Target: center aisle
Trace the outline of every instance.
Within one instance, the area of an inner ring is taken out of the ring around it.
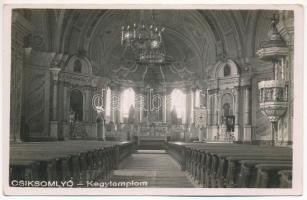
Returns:
[[[185,188],[190,187],[194,187],[187,177],[185,172],[181,171],[178,164],[163,150],[138,150],[137,152],[128,157],[120,163],[118,170],[115,170],[111,179],[113,181],[141,181],[147,181],[148,185],[147,187],[155,187],[176,188],[180,187]]]

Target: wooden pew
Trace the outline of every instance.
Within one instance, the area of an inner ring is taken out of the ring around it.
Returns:
[[[23,180],[27,181],[34,180],[38,180],[39,176],[38,172],[39,170],[39,162],[35,161],[21,160],[13,160],[12,159],[13,163],[10,162],[10,172],[9,172],[11,176],[10,175],[9,180],[10,186],[12,180]]]
[[[241,160],[259,160],[260,163],[267,161],[274,160],[275,164],[285,162],[292,164],[292,151],[290,148],[252,145],[230,144],[216,144],[200,143],[196,144],[190,143],[173,142],[168,144],[168,152],[180,163],[184,163],[186,169],[197,182],[200,183],[206,187],[235,187],[237,183],[236,182],[240,173],[239,174],[241,168],[236,165]],[[183,146],[186,152],[182,155],[181,150]],[[185,162],[181,161],[185,158]]]
[[[275,180],[279,180],[278,173],[279,171],[284,170],[292,170],[292,164],[275,164],[269,163],[271,164],[258,164],[256,165],[256,169],[257,173],[256,174],[256,178],[251,180],[255,180],[255,182],[253,184],[255,188],[276,188],[280,187],[280,183],[277,181]]]
[[[193,153],[198,154],[200,150],[199,149],[196,151],[192,152],[192,156],[189,156],[192,158],[192,162],[190,161],[188,162],[192,163],[192,167],[190,170],[193,176],[198,176],[202,173],[198,173],[199,169],[197,171],[197,164],[198,162],[198,166],[205,166],[205,170],[204,171],[209,171],[210,169],[213,171],[208,174],[213,174],[213,178],[215,174],[215,169],[217,165],[217,161],[213,154],[208,157],[207,158],[207,163],[203,164],[204,156],[202,156],[201,160],[202,160],[201,162],[197,161],[197,156],[196,154],[196,159],[193,155]],[[195,150],[195,148],[199,148],[205,151],[205,150],[210,151],[209,154],[217,147],[218,149],[217,151],[222,151],[220,152],[225,153],[225,151],[233,151],[236,149],[234,148],[239,148],[239,152],[241,152],[241,148],[244,146],[231,146],[231,148],[226,150],[227,149],[220,149],[221,148],[220,144],[219,146],[212,147],[214,146],[208,147],[210,146],[205,147],[201,147],[201,148],[198,146],[193,147]],[[211,162],[210,163],[211,159],[210,159],[211,157],[213,161]],[[261,155],[264,153],[266,152],[262,152]],[[210,164],[212,166],[209,168]],[[261,148],[260,150],[262,151]],[[202,170],[199,170],[201,171],[202,172]],[[194,159],[194,163],[193,161]],[[259,151],[259,148],[258,149]]]
[[[280,188],[292,188],[292,170],[282,170],[277,173],[280,175]]]
[[[39,142],[16,144],[11,145],[10,150],[11,155],[10,160],[11,178],[23,180],[25,172],[21,175],[18,175],[17,169],[21,168],[33,171],[32,163],[38,162],[40,175],[36,176],[43,180],[69,180],[73,179],[76,184],[80,181],[91,180],[106,178],[115,167],[116,155],[119,156],[118,161],[130,154],[131,143],[127,142],[112,142],[90,141],[70,141],[68,142]],[[115,148],[119,148],[122,151],[117,155],[115,153]],[[29,178],[33,180],[34,175]],[[22,165],[19,163],[23,161]]]
[[[273,151],[275,150],[267,151],[264,149],[253,149],[253,152],[245,152],[239,149],[230,149],[227,153],[223,152],[213,152],[211,156],[213,159],[212,165],[210,171],[211,185],[214,187],[224,187],[227,182],[230,187],[234,187],[233,180],[236,174],[238,174],[239,169],[237,165],[237,162],[243,159],[250,160],[258,159],[259,160],[263,159],[264,160],[291,160],[291,155],[287,152],[283,152],[285,153],[279,156],[280,151]],[[227,172],[227,175],[224,173]]]
[[[249,163],[249,167],[250,167],[259,163],[279,162],[283,162],[292,163],[291,157],[284,156],[276,154],[262,154],[258,155],[244,155],[246,156],[240,155],[227,157],[225,161],[226,162],[225,167],[227,167],[226,172],[226,177],[225,174],[225,170],[223,175],[218,179],[220,180],[224,177],[224,181],[221,186],[222,187],[243,187],[245,186],[239,184],[239,179],[243,180],[248,179],[248,174],[241,174],[242,169],[243,165],[239,162],[244,161],[246,161],[246,163]]]
[[[253,187],[252,182],[252,178],[256,176],[253,174],[255,170],[255,166],[258,164],[292,164],[292,160],[291,159],[289,160],[286,159],[284,160],[276,158],[277,159],[272,159],[264,160],[263,158],[260,160],[243,160],[239,161],[240,165],[241,165],[240,170],[240,172],[237,178],[237,182],[234,184],[238,186],[236,187],[244,188]]]

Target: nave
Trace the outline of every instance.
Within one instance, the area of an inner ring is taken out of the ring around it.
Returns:
[[[12,15],[10,121],[10,187],[34,187],[31,181],[38,181],[39,187],[58,187],[53,181],[73,183],[60,187],[104,187],[100,183],[114,182],[147,181],[147,187],[253,188],[292,188],[292,154],[294,134],[301,134],[294,132],[294,56],[294,13],[290,10],[178,10],[54,9],[15,9]]]

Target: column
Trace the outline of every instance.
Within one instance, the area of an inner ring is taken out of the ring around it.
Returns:
[[[245,103],[244,110],[244,135],[243,142],[251,142],[251,133],[250,116],[250,88],[252,88],[248,85],[249,86],[245,86],[244,91],[244,99]]]
[[[102,125],[102,140],[105,141],[106,139],[106,131],[105,127],[106,119],[106,110],[107,100],[106,102],[107,98],[107,88],[102,88],[103,105],[104,110],[102,114],[103,118]]]
[[[214,111],[212,111],[213,115],[213,119],[214,121],[212,129],[212,135],[214,140],[215,135],[217,138],[220,138],[216,136],[220,135],[219,134],[218,117],[219,116],[218,111],[219,107],[218,100],[219,102],[218,97],[218,92],[216,89],[214,92]]]
[[[219,100],[218,93],[215,93],[214,97],[215,99],[215,110],[214,108],[215,112],[215,125],[218,126],[219,124],[218,125],[219,119]]]
[[[115,106],[114,101],[115,97],[114,97],[116,92],[115,92],[114,88],[111,88],[111,114],[110,119],[114,124],[115,122]]]
[[[191,111],[192,99],[192,92],[191,88],[187,88],[185,89],[186,97],[186,124],[191,124],[192,118],[191,120],[191,115],[192,109]]]
[[[165,123],[166,123],[167,119],[166,121],[167,117],[167,102],[166,93],[166,89],[163,85],[162,94],[161,92],[162,96],[161,98],[162,102],[161,101],[162,109],[162,122]]]
[[[217,102],[216,101],[217,106],[216,108],[217,110],[216,109],[217,117],[216,115],[217,120],[217,124],[219,127],[221,123],[220,122],[221,116],[220,118],[221,114],[221,101],[222,93],[218,92],[220,93],[215,94],[217,95],[217,100],[216,98]]]
[[[53,138],[58,138],[58,118],[57,114],[58,104],[58,85],[59,73],[61,69],[56,67],[52,67],[54,68],[50,68],[52,85],[52,116],[50,124],[50,137]]]
[[[135,109],[136,113],[135,113],[136,115],[135,116],[138,123],[141,123],[142,119],[143,102],[142,91],[142,90],[139,86],[138,88],[135,88]]]
[[[65,139],[69,138],[70,126],[70,122],[69,118],[70,112],[70,102],[67,100],[71,99],[69,97],[69,85],[67,83],[63,82],[63,116],[63,122],[64,122],[62,126],[63,126],[62,133],[63,139]]]
[[[207,138],[205,139],[210,140],[211,140],[212,136],[211,138],[211,128],[210,130],[211,126],[211,105],[209,92],[207,89],[206,93],[207,91]]]
[[[294,112],[293,108],[294,89],[293,91],[294,77],[294,61],[293,57],[294,47],[294,15],[292,11],[279,11],[280,19],[281,19],[279,23],[281,25],[279,31],[280,35],[286,40],[289,51],[288,55],[286,59],[289,62],[284,62],[284,77],[287,82],[288,92],[288,109],[282,120],[284,124],[285,123],[288,123],[287,128],[285,128],[283,123],[282,125],[284,128],[280,130],[281,132],[277,134],[282,134],[283,136],[283,144],[286,145],[291,145],[293,140],[293,134],[291,130],[292,130],[293,124],[293,112]]]
[[[68,101],[68,97],[67,93],[68,93],[67,87],[67,83],[64,83],[63,86],[63,99],[64,115],[63,113],[64,119],[62,120],[68,122],[69,120],[69,118],[68,113],[70,112],[68,103],[67,99]]]
[[[120,96],[119,87],[112,87],[111,100],[112,98],[111,103],[111,116],[112,116],[111,118],[115,125],[120,122],[119,118],[120,106]]]
[[[191,93],[191,124],[193,124],[195,120],[194,118],[194,114],[195,100],[195,90],[192,90]]]
[[[167,89],[166,90],[165,96],[166,98],[166,121],[170,123],[171,121],[171,108],[172,110],[171,105],[171,94],[172,90],[173,89],[169,88]]]
[[[210,119],[210,125],[208,126],[207,133],[208,140],[214,140],[217,138],[218,134],[218,111],[217,113],[218,106],[218,93],[217,95],[218,89],[208,90],[208,115]]]
[[[122,103],[123,100],[124,102],[124,98],[122,101],[121,97],[126,88],[124,86],[120,86],[119,88],[119,92],[118,96],[119,96],[118,108],[117,112],[119,123],[123,123],[124,121],[123,115],[122,115],[123,113],[121,112],[122,108],[121,109]]]
[[[239,131],[240,133],[239,126],[239,104],[240,106],[239,97],[239,86],[235,86],[234,96],[235,96],[234,108],[235,120],[235,127],[234,136],[236,141],[238,141],[239,137]]]
[[[207,127],[212,125],[211,114],[211,99],[210,101],[211,95],[210,96],[208,90],[207,93],[208,94],[207,97]]]
[[[167,121],[167,97],[165,92],[163,92],[163,99],[162,97],[163,101],[163,109],[162,107],[163,111],[163,123],[166,123]]]
[[[135,117],[137,122],[140,123],[141,116],[140,118],[141,101],[140,103],[141,99],[140,94],[138,89],[136,89],[135,92],[135,112],[136,110]]]
[[[239,88],[237,87],[235,87],[235,93],[234,91],[235,100],[234,105],[235,103],[234,107],[235,121],[235,125],[238,125],[239,111]]]
[[[12,34],[11,32],[12,39],[11,43],[12,47],[11,58],[12,63],[11,64],[11,78],[10,87],[11,91],[10,96],[10,142],[21,142],[20,135],[24,125],[26,116],[22,117],[24,111],[22,107],[23,103],[23,99],[24,93],[23,89],[24,67],[26,63],[26,60],[30,54],[32,48],[24,48],[24,41],[25,37],[29,34],[31,30],[31,26],[27,20],[23,16],[16,12],[12,12]]]
[[[86,88],[85,95],[87,100],[86,101],[87,103],[85,111],[85,121],[90,121],[88,122],[92,121],[90,119],[90,114],[91,114],[90,110],[93,109],[92,106],[92,99],[90,97],[90,88]]]
[[[139,122],[142,123],[143,119],[143,114],[145,107],[145,98],[143,94],[144,94],[144,90],[145,89],[141,88],[140,87],[138,95],[139,101],[139,107],[138,111],[139,117]]]
[[[244,113],[245,115],[244,120],[244,124],[249,125],[250,123],[250,86],[245,86],[244,91],[245,89],[245,96],[244,98],[245,102]]]

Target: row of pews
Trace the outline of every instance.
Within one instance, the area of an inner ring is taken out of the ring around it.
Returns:
[[[10,164],[9,168],[10,172],[10,186],[16,186],[11,182],[20,180],[25,181],[71,181],[74,188],[84,184],[86,181],[105,180],[111,175],[112,170],[116,169],[120,161],[131,154],[133,150],[132,143],[128,142],[95,141],[75,140],[70,141],[48,142],[30,142],[10,145]]]
[[[259,146],[255,145],[241,144],[215,143],[194,143],[168,142],[168,152],[180,165],[182,170],[186,170],[191,176],[194,181],[203,187],[210,188],[292,188],[292,149],[287,147]]]

